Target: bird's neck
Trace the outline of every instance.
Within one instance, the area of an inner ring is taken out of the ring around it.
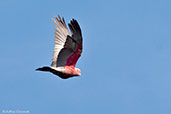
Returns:
[[[79,74],[75,67],[73,66],[65,66],[65,73],[72,75],[77,75],[75,76],[79,75]]]

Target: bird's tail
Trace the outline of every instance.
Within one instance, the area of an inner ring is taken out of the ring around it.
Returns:
[[[43,67],[41,68],[37,68],[36,71],[50,71],[52,69],[49,67]]]

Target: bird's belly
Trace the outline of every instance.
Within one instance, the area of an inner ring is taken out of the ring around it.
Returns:
[[[65,67],[50,67],[53,69],[60,72],[65,73]]]
[[[63,67],[50,67],[53,69],[59,72],[61,72],[62,75],[70,76],[74,76],[75,74],[75,67],[71,66],[65,66]]]

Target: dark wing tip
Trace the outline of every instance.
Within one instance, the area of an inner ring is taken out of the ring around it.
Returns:
[[[81,36],[82,34],[81,33],[81,29],[76,19],[72,18],[72,19],[69,24],[68,24],[70,29],[72,30],[70,31],[75,30],[77,33],[78,31]]]

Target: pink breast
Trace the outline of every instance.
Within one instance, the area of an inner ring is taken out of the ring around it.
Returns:
[[[75,65],[78,59],[81,55],[82,41],[78,46],[77,50],[67,59],[67,63],[66,66],[71,66],[75,67]]]

